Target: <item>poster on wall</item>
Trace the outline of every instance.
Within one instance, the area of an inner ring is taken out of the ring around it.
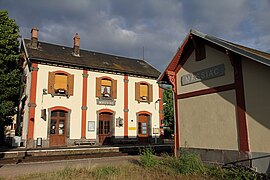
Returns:
[[[88,121],[88,131],[91,132],[95,131],[95,121]]]

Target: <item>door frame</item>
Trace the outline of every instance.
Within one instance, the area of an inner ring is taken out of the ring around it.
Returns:
[[[112,115],[111,126],[110,124],[111,128],[111,137],[114,138],[115,134],[115,111],[108,109],[101,109],[97,111],[96,110],[97,115],[96,130],[96,142],[99,143],[100,143],[99,140],[99,114],[102,113],[111,113]]]
[[[55,106],[48,109],[48,115],[47,132],[47,144],[48,142],[47,146],[50,147],[50,133],[51,117],[51,112],[54,111],[58,110],[59,111],[64,111],[68,114],[66,114],[66,118],[65,122],[66,130],[65,145],[63,146],[66,146],[69,141],[70,137],[70,118],[71,110],[65,107],[61,106]]]
[[[148,138],[152,138],[152,113],[151,113],[147,111],[140,111],[136,113],[136,117],[137,121],[136,120],[137,133],[136,131],[137,135],[137,138],[139,138],[138,133],[138,128],[139,116],[142,115],[147,115],[149,116],[148,123],[148,128],[147,126],[148,130]]]

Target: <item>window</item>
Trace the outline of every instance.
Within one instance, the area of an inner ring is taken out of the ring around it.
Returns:
[[[55,74],[55,82],[54,86],[55,94],[66,94],[67,90],[67,77],[69,77],[65,74]]]
[[[153,94],[152,85],[145,82],[139,82],[135,83],[135,100],[139,102],[147,102],[149,103],[153,101]]]
[[[102,79],[101,82],[101,91],[102,97],[111,97],[111,88],[112,84],[111,80],[106,79]]]
[[[117,97],[117,80],[112,79],[108,77],[99,77],[101,78],[96,78],[96,97],[101,98],[116,99]]]
[[[49,72],[48,85],[48,93],[53,95],[61,95],[72,96],[73,94],[74,79],[74,75],[72,75],[68,73],[60,71],[55,71],[57,72]]]
[[[148,101],[149,98],[148,93],[148,85],[146,84],[142,84],[141,82],[140,87],[140,100],[143,101]]]

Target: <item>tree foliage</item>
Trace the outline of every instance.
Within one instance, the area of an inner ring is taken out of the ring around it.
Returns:
[[[164,106],[163,104],[164,118],[164,125],[167,126],[171,127],[172,130],[174,126],[174,115],[173,98],[173,94],[171,90],[171,87],[167,87],[166,90],[163,91],[163,98]]]
[[[11,117],[16,113],[15,108],[17,105],[19,93],[19,89],[21,85],[21,70],[19,64],[20,54],[18,50],[19,46],[19,28],[13,19],[9,19],[8,12],[4,10],[0,10],[0,127],[3,127],[6,123],[10,121]]]

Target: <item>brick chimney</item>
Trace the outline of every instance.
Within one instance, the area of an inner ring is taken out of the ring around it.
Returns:
[[[78,35],[78,34],[77,32],[74,38],[73,37],[74,42],[73,55],[79,57],[80,55],[80,39]]]
[[[38,32],[39,30],[35,27],[33,27],[31,31],[31,38],[30,47],[33,48],[37,49],[38,47]]]

